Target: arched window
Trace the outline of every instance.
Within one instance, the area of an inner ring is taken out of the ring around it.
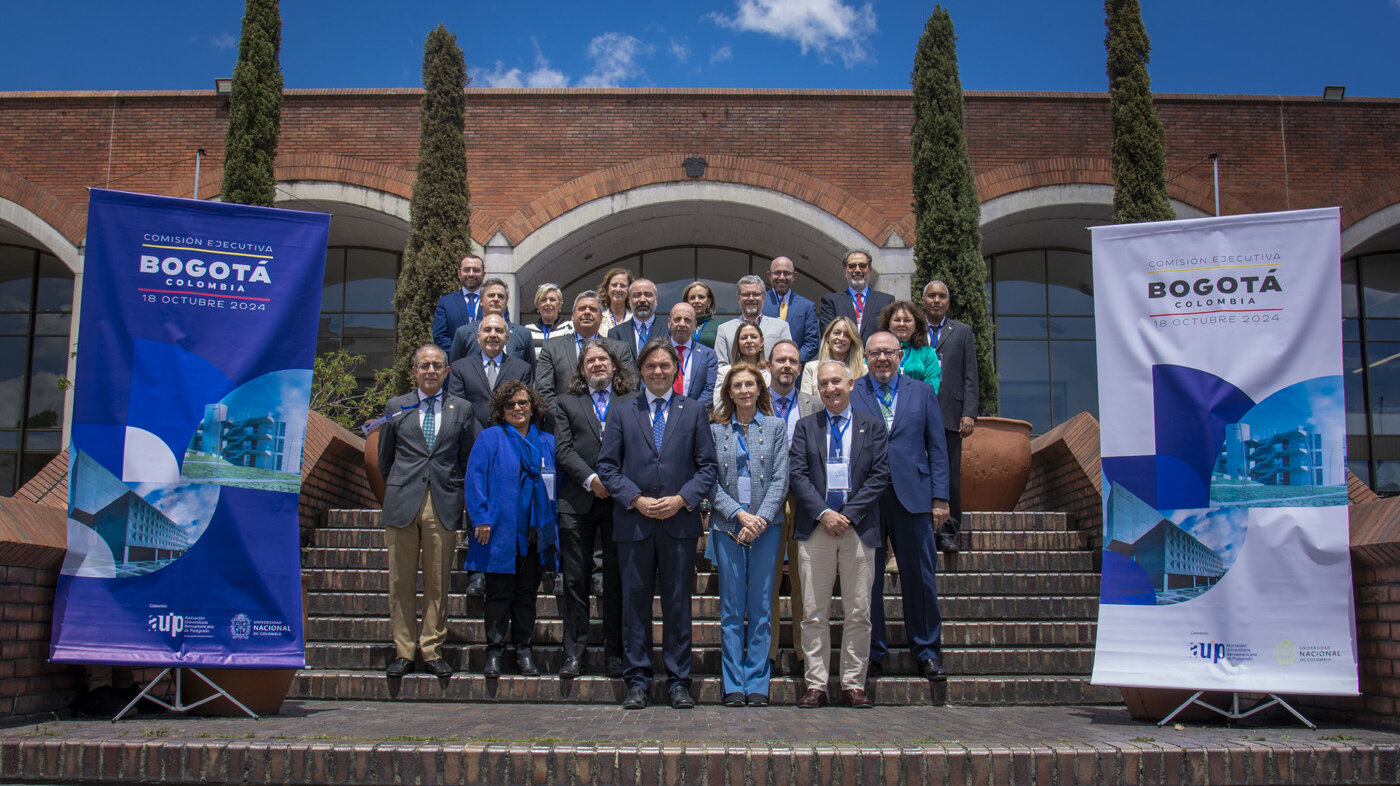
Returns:
[[[1347,417],[1347,467],[1378,493],[1389,495],[1400,494],[1400,251],[1357,255],[1342,262],[1343,300],[1344,374]]]
[[[367,361],[356,370],[357,379],[364,385],[370,384],[376,371],[393,365],[396,317],[392,306],[401,260],[400,252],[370,248],[341,246],[328,248],[316,350],[318,355],[344,348],[351,353],[364,355]]]

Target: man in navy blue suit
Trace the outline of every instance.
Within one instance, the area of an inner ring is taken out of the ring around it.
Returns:
[[[799,345],[800,361],[803,365],[817,357],[820,337],[819,321],[815,303],[795,292],[792,288],[795,278],[795,270],[792,260],[780,255],[771,261],[769,271],[770,290],[766,294],[763,309],[763,316],[778,317],[789,324],[791,339]]]
[[[657,324],[655,310],[657,303],[657,294],[654,282],[644,278],[638,278],[629,286],[628,303],[632,313],[632,318],[614,326],[607,333],[608,338],[625,343],[639,358],[643,347],[652,339],[663,338],[667,335],[665,321]]]
[[[818,392],[825,408],[798,421],[790,453],[790,487],[798,502],[793,535],[797,541],[803,612],[801,627],[806,690],[798,702],[799,708],[814,708],[826,705],[831,642],[830,619],[833,587],[838,575],[841,579],[843,616],[840,686],[843,702],[856,709],[874,706],[864,691],[870,644],[870,588],[875,574],[875,551],[883,538],[879,501],[890,480],[887,433],[882,420],[854,409],[850,403],[852,384],[849,369],[841,362],[829,361],[818,368]]]
[[[499,315],[505,322],[508,332],[505,353],[527,363],[533,375],[536,363],[533,338],[528,328],[509,321],[508,312],[509,286],[502,279],[493,277],[485,281],[480,287],[481,299],[480,318],[465,324],[457,330],[453,337],[448,351],[449,361],[454,362],[479,349],[477,338],[480,320],[489,315]]]
[[[864,342],[878,330],[879,314],[884,307],[894,302],[894,297],[887,293],[874,290],[869,286],[870,277],[874,272],[870,253],[854,249],[846,254],[843,265],[843,273],[849,283],[846,289],[824,295],[821,299],[819,310],[820,330],[824,333],[828,325],[838,316],[849,317],[857,326]]]
[[[889,332],[878,332],[867,341],[865,356],[869,373],[855,383],[851,407],[881,419],[888,426],[890,453],[900,458],[891,464],[891,487],[880,497],[880,519],[899,563],[907,642],[923,676],[934,681],[946,679],[941,654],[941,619],[936,586],[937,530],[948,518],[949,475],[943,421],[937,393],[928,384],[899,373],[901,351],[898,339]],[[883,571],[874,576],[872,595],[871,673],[879,673],[878,665],[887,651],[883,601]],[[883,544],[876,556],[877,567],[886,564]]]
[[[442,296],[435,309],[433,321],[433,341],[446,352],[450,351],[456,330],[469,322],[480,320],[482,313],[481,290],[484,277],[484,261],[474,254],[468,254],[460,262],[457,276],[462,288]]]
[[[678,358],[667,335],[648,341],[639,355],[644,394],[609,411],[596,469],[614,504],[613,534],[622,575],[622,640],[629,688],[623,709],[645,709],[653,671],[650,647],[652,596],[659,591],[663,621],[663,656],[668,675],[667,693],[672,707],[683,710],[695,707],[690,691],[691,649],[691,609],[697,542],[703,528],[698,504],[717,479],[718,469],[716,451],[704,408],[696,401],[673,393]]]
[[[700,402],[708,412],[712,407],[718,365],[715,351],[695,340],[694,335],[696,321],[694,309],[689,304],[681,302],[672,306],[668,320],[672,346],[677,351],[679,358],[678,374],[672,389],[677,393]]]

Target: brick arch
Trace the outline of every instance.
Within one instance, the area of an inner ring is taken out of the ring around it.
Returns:
[[[296,153],[277,156],[274,174],[276,182],[315,181],[342,183],[391,194],[410,200],[416,173],[393,165],[346,156],[323,153]],[[221,191],[223,168],[210,166],[201,173],[199,192],[203,198],[213,198]]]
[[[984,203],[1015,192],[1050,186],[1075,185],[1114,185],[1111,160],[1099,157],[1064,157],[1030,160],[989,170],[978,175],[976,181],[980,202]],[[1179,175],[1167,183],[1168,197],[1208,214],[1214,213],[1214,197],[1212,181],[1189,175]],[[1227,195],[1222,195],[1221,212],[1228,214],[1254,212],[1248,205]]]
[[[1351,192],[1341,203],[1341,224],[1343,228],[1343,254],[1373,236],[1400,224],[1400,176],[1391,176],[1371,182]]]
[[[65,201],[49,190],[7,169],[0,168],[0,217],[10,214],[12,210],[17,211],[16,218],[23,218],[26,214],[32,221],[47,227],[52,233],[52,237],[43,237],[31,231],[33,227],[19,226],[37,240],[50,246],[49,250],[62,257],[72,256],[63,260],[72,269],[77,270],[76,249],[82,244],[86,229],[86,205],[76,206]],[[69,249],[52,247],[55,240],[61,240],[71,247],[72,253],[68,254]],[[14,207],[5,210],[5,202]]]
[[[702,155],[708,163],[704,176],[691,179],[684,174],[683,162],[687,156],[677,154],[652,157],[600,170],[559,185],[529,203],[498,225],[512,245],[517,245],[527,236],[571,210],[592,201],[641,187],[676,182],[720,183],[750,186],[777,192],[810,204],[844,222],[878,246],[896,226],[867,204],[836,186],[790,167],[755,159],[729,155]]]

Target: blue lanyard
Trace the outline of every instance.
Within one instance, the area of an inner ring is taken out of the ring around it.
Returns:
[[[735,420],[731,425],[736,435],[740,456],[737,462],[738,476],[743,477],[749,476],[749,466],[750,454],[746,444],[743,427]]]
[[[938,325],[930,327],[931,339],[932,346],[936,351],[941,335],[941,330],[944,324],[942,320]]]
[[[606,396],[607,402],[606,406],[601,411],[598,407],[597,398],[593,398],[593,407],[601,425],[605,423],[611,407],[611,396]]]
[[[650,418],[652,426],[654,427],[658,419],[663,419],[668,415],[671,404],[674,400],[674,396],[663,400],[665,401],[664,405],[654,416]],[[654,402],[650,408],[654,408],[655,406]],[[657,399],[657,401],[662,401],[663,399]]]
[[[890,397],[887,401],[880,391],[881,385],[872,379],[872,383],[875,387],[876,396],[886,408],[893,410],[895,398],[897,394],[897,381],[895,385],[888,385],[890,392]]]
[[[845,423],[838,432],[835,422],[836,416],[829,417],[830,432],[840,450],[835,458],[839,460],[843,454],[844,436],[850,426],[850,420],[848,417]],[[829,455],[828,459],[830,462],[831,458]]]

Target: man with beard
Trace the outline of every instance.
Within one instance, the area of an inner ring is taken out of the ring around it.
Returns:
[[[665,324],[659,326],[655,324],[657,299],[656,287],[652,281],[644,278],[638,278],[628,287],[628,302],[632,312],[632,318],[614,326],[608,333],[608,337],[625,344],[639,356],[642,347],[652,340],[666,335]]]
[[[858,326],[862,341],[866,340],[878,330],[879,314],[887,306],[895,301],[892,295],[871,289],[869,285],[870,276],[874,273],[870,254],[864,251],[854,250],[847,253],[843,265],[843,271],[849,286],[844,290],[824,295],[821,300],[819,312],[820,330],[823,335],[827,326],[838,316],[849,317]]]
[[[457,273],[461,289],[442,296],[435,309],[433,321],[433,342],[446,352],[450,351],[453,338],[458,328],[470,322],[478,321],[483,315],[481,291],[484,274],[484,261],[474,254],[468,254],[461,260]]]
[[[600,335],[602,308],[598,294],[591,289],[576,295],[571,316],[575,331],[573,335],[557,336],[546,341],[539,355],[535,377],[535,387],[548,406],[552,408],[557,394],[562,395],[567,389],[570,379],[577,369],[581,346],[588,340],[600,340],[611,349],[623,367],[636,369],[635,352],[626,344]]]

